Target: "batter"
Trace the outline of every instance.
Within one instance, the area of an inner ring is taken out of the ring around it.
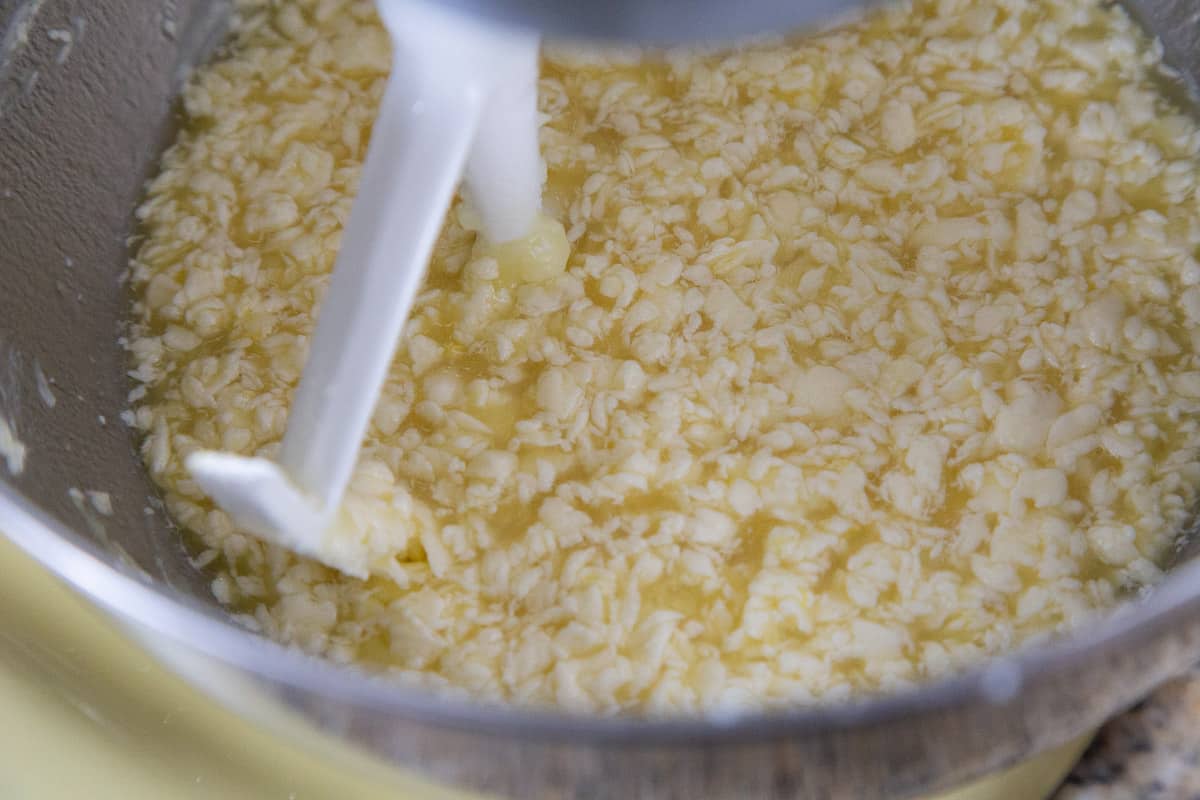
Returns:
[[[935,678],[1036,637],[1080,625],[1123,592],[1153,583],[1197,495],[1200,395],[1200,291],[1197,126],[1162,96],[1159,52],[1119,10],[1085,0],[915,0],[814,38],[714,53],[674,51],[655,61],[630,54],[547,51],[540,88],[548,213],[565,224],[571,254],[562,274],[522,274],[501,254],[476,246],[474,212],[460,202],[447,223],[372,425],[343,510],[343,528],[372,553],[372,578],[361,582],[274,548],[236,529],[189,479],[182,458],[198,448],[273,455],[349,208],[389,62],[388,41],[366,0],[306,0],[277,8],[246,2],[228,54],[196,74],[184,96],[186,124],[140,210],[145,233],[133,269],[134,414],[147,464],[220,599],[263,634],[338,661],[371,664],[407,682],[497,701],[598,712],[685,712],[831,701]]]

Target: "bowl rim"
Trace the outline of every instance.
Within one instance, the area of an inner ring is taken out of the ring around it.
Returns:
[[[605,715],[540,709],[453,697],[410,686],[350,665],[338,665],[270,640],[218,615],[195,598],[177,593],[156,579],[103,550],[33,504],[8,483],[0,479],[0,533],[88,599],[116,617],[225,664],[303,692],[417,721],[449,728],[531,739],[614,745],[715,743],[734,739],[742,743],[866,727],[973,703],[996,705],[1018,702],[1031,677],[1082,670],[1101,651],[1132,647],[1184,619],[1200,615],[1200,559],[1190,560],[1170,569],[1162,582],[1098,617],[1095,624],[1000,655],[951,676],[859,700],[772,710],[755,709],[668,716]]]

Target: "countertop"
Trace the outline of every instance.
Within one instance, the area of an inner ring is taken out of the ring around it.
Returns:
[[[1053,795],[1053,800],[1200,800],[1200,665],[1162,687],[1156,693],[1104,727],[1058,792]]]

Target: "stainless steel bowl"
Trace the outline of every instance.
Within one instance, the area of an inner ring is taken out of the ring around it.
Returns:
[[[108,610],[173,666],[222,701],[296,732],[309,723],[446,782],[518,798],[902,798],[951,786],[1077,737],[1200,656],[1200,566],[1185,546],[1162,585],[1077,635],[988,663],[961,677],[896,695],[835,707],[713,719],[644,720],[543,713],[440,699],[282,648],[233,624],[189,561],[141,466],[132,434],[119,420],[129,389],[125,355],[118,342],[129,299],[122,283],[135,204],[173,127],[173,98],[186,69],[218,42],[227,4],[208,0],[178,0],[155,5],[107,0],[0,0],[0,377],[0,414],[29,448],[23,472],[0,480],[0,530],[69,583]],[[1200,76],[1200,0],[1146,0],[1130,10],[1163,40],[1169,61],[1191,78]],[[89,503],[85,490],[108,491],[114,507],[107,517]]]

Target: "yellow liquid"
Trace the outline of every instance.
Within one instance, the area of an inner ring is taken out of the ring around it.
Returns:
[[[315,3],[263,14],[188,90],[189,124],[150,192],[135,280],[142,293],[134,355],[149,389],[138,413],[150,466],[178,519],[202,538],[222,596],[272,636],[336,659],[368,661],[410,680],[509,701],[611,712],[790,704],[903,686],[1085,620],[1126,587],[1149,583],[1195,497],[1200,377],[1193,341],[1200,317],[1197,131],[1160,97],[1146,43],[1121,13],[1074,0],[1052,3],[960,1],[891,10],[810,40],[625,61],[557,51],[546,54],[541,83],[547,210],[563,223],[571,251],[564,274],[521,282],[451,213],[380,403],[344,512],[346,530],[373,553],[375,576],[364,585],[243,536],[188,480],[180,460],[196,446],[268,453],[278,440],[351,197],[387,61],[386,49],[337,60],[339,42],[380,40],[367,2],[349,2],[327,17]]]

